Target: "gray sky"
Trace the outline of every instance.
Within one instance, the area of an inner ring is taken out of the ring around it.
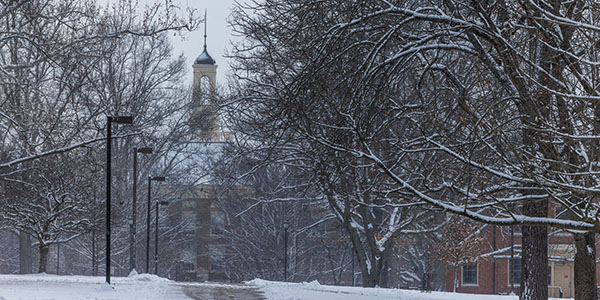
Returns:
[[[223,56],[226,49],[231,50],[230,43],[232,35],[231,29],[226,22],[229,17],[230,10],[233,6],[233,0],[174,0],[182,5],[182,7],[188,6],[197,9],[199,14],[203,16],[205,8],[207,11],[207,49],[209,53],[215,60],[218,66],[217,71],[217,78],[218,84],[226,84],[225,76],[229,71],[228,63]],[[191,85],[192,75],[192,64],[195,59],[203,50],[203,44],[204,26],[202,25],[197,31],[186,33],[183,39],[179,36],[173,37],[172,41],[175,48],[175,53],[182,53],[186,56],[189,68],[189,75],[188,79]]]
[[[234,0],[172,0],[174,4],[179,5],[183,10],[186,6],[197,10],[199,16],[203,18],[205,9],[207,9],[207,49],[209,53],[215,60],[218,66],[217,71],[217,84],[226,84],[225,76],[230,72],[227,62],[223,56],[226,48],[231,50],[230,41],[232,34],[231,29],[227,23]],[[204,25],[201,25],[195,32],[186,32],[181,36],[171,36],[176,56],[182,53],[186,56],[189,71],[187,79],[190,85],[192,82],[192,65],[195,58],[201,54],[203,50],[203,45]],[[161,0],[138,0],[139,6],[142,11],[146,3],[154,3]],[[103,6],[107,4],[113,3],[118,0],[97,0],[98,4]]]

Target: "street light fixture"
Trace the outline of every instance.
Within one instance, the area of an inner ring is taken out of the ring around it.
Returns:
[[[153,149],[149,147],[133,147],[133,192],[132,211],[132,215],[130,229],[130,270],[136,269],[136,250],[135,243],[136,239],[137,209],[137,153],[148,154],[152,154]]]
[[[133,116],[107,116],[107,143],[106,147],[107,151],[107,162],[106,173],[107,177],[106,196],[106,272],[106,283],[110,284],[110,257],[111,223],[111,152],[112,136],[111,123],[122,124],[133,124]]]
[[[149,273],[149,260],[150,238],[150,218],[151,198],[151,184],[152,180],[162,182],[166,181],[164,176],[157,176],[153,177],[149,176],[148,179],[148,191],[147,212],[147,227],[146,248],[146,273]]]
[[[156,207],[155,232],[155,251],[154,264],[155,274],[158,275],[158,241],[159,233],[158,235],[159,229],[159,205],[163,205],[165,206],[169,204],[169,202],[167,201],[158,201],[157,199],[156,203]]]

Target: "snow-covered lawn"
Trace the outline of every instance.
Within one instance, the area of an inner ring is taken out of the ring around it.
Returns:
[[[105,299],[124,300],[190,300],[184,295],[182,287],[166,279],[147,274],[133,275],[129,277],[111,277],[111,287],[104,283],[105,277],[77,276],[61,276],[41,274],[33,275],[0,275],[0,300],[82,300],[86,299],[95,300]]]
[[[409,290],[333,286],[321,285],[317,282],[303,283],[292,283],[274,282],[257,279],[247,282],[247,285],[228,285],[212,283],[179,283],[148,274],[134,274],[128,277],[113,277],[111,286],[106,285],[103,277],[77,276],[61,276],[42,274],[33,275],[0,275],[0,300],[153,300],[190,300],[183,292],[184,288],[194,288],[209,295],[219,295],[223,293],[210,293],[210,289],[227,290],[227,295],[235,295],[232,290],[247,291],[257,288],[265,294],[266,300],[417,300],[518,300],[518,296],[484,295],[479,295],[437,292],[425,293]],[[254,299],[257,297],[242,293],[243,299]]]
[[[395,289],[369,288],[353,287],[345,287],[321,285],[317,282],[303,283],[290,283],[274,282],[257,279],[250,281],[246,284],[257,286],[264,293],[268,300],[312,300],[316,299],[323,300],[426,300],[518,300],[518,296],[490,295],[478,295],[457,293],[437,292],[423,293],[419,291]]]

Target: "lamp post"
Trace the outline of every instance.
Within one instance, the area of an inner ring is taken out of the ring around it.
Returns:
[[[56,257],[57,261],[56,274],[59,275],[60,261],[60,241],[58,241],[57,244],[57,259]]]
[[[288,249],[287,245],[288,239],[288,222],[286,221],[284,221],[284,267],[284,281],[287,282],[288,280],[287,272],[288,270],[288,262],[287,264],[288,256]]]
[[[112,138],[111,123],[122,124],[132,124],[133,120],[133,116],[107,116],[107,143],[106,147],[107,151],[107,159],[106,176],[107,180],[106,185],[106,272],[106,283],[110,284],[110,259],[111,219],[111,150]]]
[[[136,269],[136,249],[135,245],[136,237],[137,211],[136,213],[137,205],[137,153],[152,154],[153,149],[149,147],[133,147],[133,191],[132,208],[132,212],[130,232],[130,270]]]
[[[509,276],[510,280],[510,285],[511,293],[514,293],[514,243],[514,226],[510,226],[510,240],[511,244],[510,249],[510,272]]]
[[[162,182],[166,181],[164,176],[157,176],[153,177],[149,176],[148,179],[148,191],[147,212],[147,227],[146,248],[146,273],[149,273],[149,261],[150,239],[150,219],[151,199],[151,182],[152,180]]]
[[[157,199],[156,204],[156,209],[155,230],[155,251],[154,264],[155,274],[158,275],[158,241],[159,233],[158,235],[159,229],[159,205],[163,205],[165,206],[169,204],[169,202],[165,201],[158,201]]]

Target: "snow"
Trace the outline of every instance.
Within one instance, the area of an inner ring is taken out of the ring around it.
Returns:
[[[0,275],[0,300],[143,300],[190,300],[183,292],[184,287],[239,289],[258,288],[265,296],[267,300],[378,300],[382,299],[401,300],[518,300],[518,296],[496,295],[481,295],[441,292],[431,292],[425,293],[413,290],[335,286],[320,285],[317,281],[301,283],[293,283],[275,282],[257,279],[248,282],[244,285],[208,283],[180,283],[149,274],[138,274],[133,272],[127,277],[111,277],[111,285],[104,283],[104,277],[78,276],[60,276],[44,274],[26,275]]]
[[[163,299],[176,300],[190,299],[183,292],[183,288],[171,281],[154,275],[133,273],[128,277],[111,277],[111,285],[105,284],[105,277],[77,276],[60,276],[44,274],[26,275],[0,275],[0,300],[82,300],[87,299],[92,300],[119,300],[123,299],[134,300],[159,300]]]
[[[311,300],[315,299],[324,300],[379,300],[383,299],[396,300],[454,300],[458,299],[465,300],[517,300],[519,296],[511,295],[480,295],[459,293],[441,292],[422,292],[414,290],[374,288],[350,287],[333,286],[321,285],[316,281],[301,283],[288,283],[267,281],[259,279],[255,279],[246,283],[257,287],[264,293],[268,300]]]

